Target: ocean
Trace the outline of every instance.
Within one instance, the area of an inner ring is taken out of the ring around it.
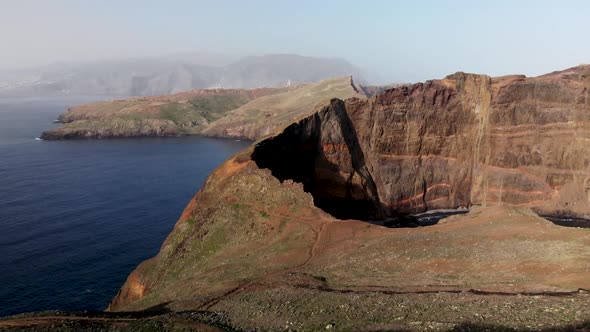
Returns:
[[[142,261],[155,255],[191,197],[197,192],[210,172],[225,159],[247,146],[249,142],[199,137],[115,139],[107,140],[43,141],[34,139],[43,131],[55,126],[52,122],[67,106],[94,100],[90,98],[37,99],[0,99],[0,316],[43,310],[101,310],[105,308],[133,269]]]

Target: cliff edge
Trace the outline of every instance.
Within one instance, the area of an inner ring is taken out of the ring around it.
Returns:
[[[223,313],[237,329],[277,330],[286,328],[312,330],[336,327],[346,330],[421,329],[431,325],[443,331],[485,323],[494,328],[556,328],[590,321],[587,313],[578,309],[590,303],[590,234],[587,229],[557,226],[537,214],[588,216],[590,183],[590,66],[582,66],[538,77],[511,76],[495,78],[458,72],[445,78],[388,90],[371,98],[334,99],[303,118],[234,156],[215,170],[185,210],[157,256],[138,265],[109,306],[110,311],[136,311],[160,305],[172,311],[196,310]],[[449,217],[432,226],[413,228],[387,228],[380,221],[410,213],[462,207],[471,208],[470,213]]]

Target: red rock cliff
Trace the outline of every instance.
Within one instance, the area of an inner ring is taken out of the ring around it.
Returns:
[[[335,99],[315,115],[290,126],[281,134],[258,144],[252,157],[260,167],[271,169],[276,177],[304,182],[307,191],[313,194],[316,204],[337,217],[371,219],[402,213],[477,205],[505,204],[534,207],[550,212],[588,213],[590,182],[590,92],[590,66],[581,66],[538,77],[512,76],[493,78],[483,75],[456,73],[445,78],[388,90],[366,101],[353,98],[343,101]]]
[[[521,250],[521,262],[536,261],[543,285],[554,285],[566,279],[568,287],[586,287],[588,255],[581,249],[581,261],[559,254],[574,238],[589,243],[583,232],[573,231],[555,247],[546,247],[555,241],[553,235],[541,242],[533,227],[545,227],[542,233],[559,231],[544,224],[526,208],[535,208],[548,213],[589,214],[590,168],[590,65],[534,78],[519,76],[492,78],[482,75],[458,73],[442,79],[388,90],[367,100],[352,98],[345,101],[335,99],[309,116],[288,126],[279,134],[259,142],[231,158],[211,174],[201,190],[190,203],[156,256],[138,266],[109,306],[109,310],[142,310],[166,304],[173,310],[204,309],[262,278],[282,278],[296,270],[309,272],[317,258],[318,271],[308,275],[328,274],[332,284],[355,269],[371,285],[394,280],[395,287],[410,283],[417,274],[454,275],[457,270],[437,270],[440,260],[425,262],[417,258],[418,266],[399,279],[390,279],[415,258],[392,263],[389,270],[373,274],[372,267],[390,264],[392,248],[412,234],[421,237],[422,232],[404,232],[357,222],[340,222],[325,213],[340,218],[367,220],[426,210],[478,205],[494,206],[465,217],[471,222],[482,212],[486,215],[476,228],[466,227],[467,235],[453,246],[454,256],[445,256],[440,259],[460,262],[474,269],[477,282],[463,284],[467,287],[486,286],[498,260],[508,260],[492,279],[503,285],[511,284],[519,263],[507,258],[505,250]],[[454,223],[440,243],[452,242],[451,233],[461,228],[462,223]],[[472,263],[490,250],[497,254],[488,257],[491,265]],[[503,232],[508,242],[489,238],[485,232]],[[528,233],[532,237],[521,246],[513,234]],[[553,271],[569,270],[571,274],[555,279],[558,272],[547,275],[548,266]],[[489,243],[485,250],[475,245],[481,240]],[[519,280],[531,280],[531,275],[521,274]],[[360,249],[366,245],[375,245],[374,250]],[[352,235],[343,238],[347,225]],[[447,280],[455,286],[458,279],[454,277]],[[487,228],[493,221],[501,228]],[[560,262],[551,264],[550,254]],[[382,238],[392,242],[373,241]],[[497,205],[523,206],[518,208]]]

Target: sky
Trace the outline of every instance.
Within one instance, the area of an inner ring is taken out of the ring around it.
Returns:
[[[373,82],[413,82],[442,77],[458,71],[482,73],[494,76],[519,73],[531,76],[590,62],[590,1],[556,0],[488,1],[394,1],[300,0],[294,1],[232,0],[201,1],[197,0],[0,0],[0,69],[10,69],[70,61],[81,62],[124,57],[155,56],[195,51],[235,55],[253,55],[277,53],[292,53],[310,56],[343,58],[365,70]]]

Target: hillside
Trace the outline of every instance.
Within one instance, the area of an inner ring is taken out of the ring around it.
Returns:
[[[340,98],[344,99],[353,97],[364,98],[364,94],[357,89],[351,77],[342,77],[333,79],[324,80],[314,84],[303,85],[291,90],[258,98],[228,113],[223,117],[213,122],[203,130],[203,134],[209,136],[243,138],[253,140],[273,133],[276,129],[296,121],[310,114],[318,104],[326,103],[332,98]]]
[[[248,90],[228,90],[222,89],[198,90],[170,95],[125,99],[94,103],[72,107],[58,118],[64,125],[56,129],[44,132],[41,137],[47,140],[81,138],[105,138],[151,136],[170,136],[199,134],[210,127],[206,134],[215,136],[249,138],[254,139],[292,121],[296,117],[306,114],[318,103],[323,101],[327,102],[331,98],[345,98],[364,95],[357,93],[350,77],[343,77],[298,86],[279,88],[267,88]]]
[[[590,282],[590,234],[587,228],[559,226],[537,215],[589,217],[590,213],[589,184],[590,67],[582,66],[538,77],[511,76],[494,78],[484,75],[457,73],[441,79],[388,90],[369,99],[335,100],[229,159],[213,172],[188,206],[155,257],[142,263],[132,272],[108,309],[113,312],[157,308],[178,312],[195,311],[220,313],[238,330],[382,330],[567,329],[587,325]],[[409,213],[462,207],[470,208],[470,212],[420,226],[402,219],[395,228],[384,227]],[[590,227],[587,219],[580,224]]]
[[[37,68],[7,71],[0,71],[0,96],[49,96],[70,95],[122,97],[137,96],[150,96],[176,93],[196,89],[253,89],[263,87],[282,87],[312,82],[337,76],[354,75],[358,80],[362,80],[362,72],[355,66],[342,59],[309,57],[292,54],[274,54],[236,58],[196,54],[190,54],[182,56],[174,56],[152,57],[103,61],[90,63],[65,64],[55,64]]]

